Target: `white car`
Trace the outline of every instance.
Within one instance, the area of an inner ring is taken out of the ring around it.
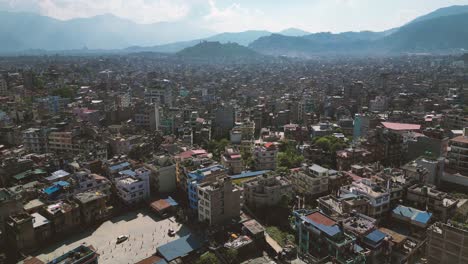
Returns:
[[[128,239],[128,235],[121,235],[117,237],[117,244],[121,243],[127,240]]]

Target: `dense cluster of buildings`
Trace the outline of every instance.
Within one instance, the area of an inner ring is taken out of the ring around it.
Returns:
[[[465,68],[453,66],[454,57],[404,57],[365,61],[349,59],[345,62],[273,62],[260,65],[201,65],[148,56],[134,56],[30,58],[0,61],[0,263],[13,260],[31,261],[29,256],[48,243],[105,221],[129,209],[150,205],[158,213],[177,203],[180,211],[171,211],[205,231],[203,236],[188,235],[162,246],[145,263],[174,263],[194,260],[213,251],[221,263],[224,255],[213,248],[242,252],[237,258],[246,258],[264,249],[281,259],[297,257],[307,263],[415,263],[466,263],[468,259],[468,212],[465,208],[468,183],[468,112],[465,105],[468,98],[468,74]],[[50,263],[68,263],[67,259],[74,258],[76,263],[98,263],[99,253],[90,245],[82,245]],[[277,225],[272,216],[291,222],[281,226],[293,239],[279,239],[264,225]],[[205,238],[222,233],[225,240]],[[184,249],[174,255],[171,247]]]

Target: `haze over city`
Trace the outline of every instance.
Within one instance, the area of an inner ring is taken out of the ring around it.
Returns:
[[[0,264],[385,264],[468,264],[468,1],[429,0],[292,0],[288,1],[246,0],[0,0]]]

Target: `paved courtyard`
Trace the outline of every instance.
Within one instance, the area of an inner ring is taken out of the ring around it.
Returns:
[[[37,256],[41,261],[49,261],[78,246],[83,243],[94,246],[100,255],[99,259],[99,263],[107,264],[116,263],[134,263],[147,257],[155,253],[157,247],[174,240],[189,233],[188,229],[178,223],[172,218],[161,220],[155,217],[153,213],[146,210],[134,211],[121,216],[115,217],[110,220],[105,222],[97,228],[82,233],[76,234],[65,240],[41,250]],[[121,244],[116,245],[116,238],[120,235],[129,235],[129,239]],[[177,234],[173,237],[168,236],[168,229],[173,228]]]

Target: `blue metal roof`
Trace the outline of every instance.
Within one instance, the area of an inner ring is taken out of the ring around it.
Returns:
[[[119,164],[118,164],[110,167],[109,169],[113,171],[121,170],[122,169],[131,165],[130,164],[129,162],[124,162]]]
[[[126,170],[120,171],[119,174],[122,175],[134,176],[137,174],[132,170],[128,169]]]
[[[431,218],[432,214],[433,213],[423,212],[419,212],[414,219],[416,221],[424,224],[428,223]]]
[[[186,256],[192,252],[199,249],[203,246],[203,241],[199,238],[193,235],[187,235],[157,248],[157,250],[164,259],[169,262],[175,259]]]
[[[53,184],[53,185],[49,187],[44,189],[44,192],[48,195],[54,194],[56,192],[60,190],[64,187],[66,187],[70,185],[68,182],[64,181],[59,181]]]
[[[230,176],[231,179],[238,179],[252,177],[259,176],[267,173],[270,170],[262,170],[260,171],[252,171],[244,172],[240,174]]]
[[[170,196],[165,200],[172,206],[178,206],[178,203]]]
[[[385,238],[386,234],[377,229],[367,235],[366,238],[371,241],[375,243],[378,243]]]
[[[403,216],[412,220],[423,224],[427,224],[430,220],[432,216],[432,213],[427,212],[416,209],[409,207],[398,205],[393,211],[394,214]]]

